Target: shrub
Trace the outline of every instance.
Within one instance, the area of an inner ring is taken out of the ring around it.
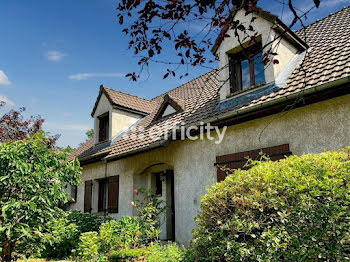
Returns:
[[[167,262],[176,262],[183,261],[184,257],[184,250],[174,243],[169,243],[166,245],[156,244],[149,247],[148,246],[148,251],[146,257],[148,262],[160,262],[158,261]]]
[[[90,261],[95,260],[98,258],[99,254],[100,244],[97,232],[86,232],[88,233],[83,233],[80,237],[80,241],[76,252],[77,257],[83,260],[84,261]]]
[[[65,258],[70,256],[72,249],[76,248],[78,240],[80,235],[77,225],[68,222],[67,218],[65,217],[54,221],[54,222],[49,225],[50,232],[45,233],[43,236],[42,242],[44,246],[44,250],[42,251],[41,256],[47,258]]]
[[[113,249],[123,249],[134,248],[138,246],[141,234],[141,230],[140,225],[136,217],[129,217],[125,216],[118,220],[119,221],[112,220],[103,224],[100,230],[100,237],[102,252],[106,253]]]
[[[83,213],[79,211],[74,211],[73,211],[68,212],[67,220],[68,218],[69,223],[73,223],[78,226],[78,231],[82,233],[89,232],[97,232],[99,229],[102,223],[103,223],[107,220],[108,221],[112,219],[108,217],[107,218],[87,213]]]
[[[147,262],[178,262],[183,261],[184,255],[184,250],[174,243],[169,243],[166,245],[162,245],[158,242],[152,244],[145,248],[128,249],[124,249],[116,251],[109,256],[110,260],[117,261],[120,259],[133,259],[142,257],[146,257],[145,258]]]
[[[138,248],[134,249],[123,249],[113,253],[109,256],[110,259],[114,261],[119,261],[117,260],[123,259],[138,258],[144,256],[147,252],[148,251],[144,248]]]
[[[235,174],[228,176],[226,180],[213,186],[207,195],[202,198],[200,213],[197,217],[198,227],[194,231],[189,254],[193,261],[344,261],[350,259],[350,148],[340,151],[289,157],[278,162],[263,162],[257,163],[248,171],[239,170]]]
[[[141,194],[142,196],[141,200],[136,200],[133,204],[137,211],[137,220],[140,225],[142,233],[140,237],[141,238],[140,242],[145,245],[150,243],[153,241],[158,240],[159,235],[161,231],[160,229],[161,225],[160,216],[165,212],[166,208],[165,201],[161,200],[154,196],[154,194],[151,190],[147,190],[143,188],[138,189],[134,189],[134,193],[138,195]]]
[[[66,213],[64,217],[56,220],[49,224],[48,231],[43,235],[42,242],[44,246],[41,256],[46,258],[57,259],[62,259],[71,256],[73,250],[74,250],[78,247],[79,239],[82,233],[96,231],[98,231],[100,226],[105,220],[103,217],[96,216],[91,214],[83,213],[76,211],[71,211]]]

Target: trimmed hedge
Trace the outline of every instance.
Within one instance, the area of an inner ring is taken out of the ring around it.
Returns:
[[[194,231],[190,249],[187,255],[191,261],[350,261],[350,147],[339,151],[290,157],[278,162],[252,162],[252,168],[246,171],[240,170],[227,177],[225,181],[215,184],[202,199],[200,213],[196,219],[198,226]]]

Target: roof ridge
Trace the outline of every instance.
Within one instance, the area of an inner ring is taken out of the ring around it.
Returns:
[[[140,99],[145,100],[149,102],[153,102],[152,100],[144,98],[144,97],[137,96],[129,93],[123,92],[119,90],[118,90],[108,87],[102,85],[103,88],[108,89],[114,92],[117,92],[122,94],[127,95]]]
[[[170,95],[169,93],[179,88],[184,86],[185,85],[189,84],[189,83],[194,81],[214,71],[218,71],[218,69],[216,68],[213,69],[192,79],[191,80],[176,87],[153,98],[152,97],[151,101],[157,100],[156,99],[167,94]],[[172,97],[177,98],[177,97],[171,95]]]
[[[309,27],[313,26],[313,25],[322,21],[331,17],[332,16],[337,14],[341,12],[345,9],[350,8],[350,5],[346,6],[345,6],[339,10],[333,13],[331,13],[324,17],[316,20],[303,28],[297,30],[294,32],[299,32],[303,30],[303,29],[307,29]]]

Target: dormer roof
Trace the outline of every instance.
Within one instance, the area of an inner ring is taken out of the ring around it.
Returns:
[[[120,91],[105,87],[102,84],[100,87],[100,91],[98,96],[91,114],[92,118],[94,116],[95,112],[102,94],[105,94],[107,98],[112,106],[126,111],[130,111],[143,116],[147,115],[155,109],[156,103],[150,100],[125,93]]]
[[[278,18],[278,16],[271,13],[257,6],[255,7],[250,7],[249,10],[253,12],[253,14],[257,15],[273,24],[272,28],[278,32],[279,33],[283,33],[283,37],[296,47],[301,52],[309,48],[308,44],[303,40],[293,31]],[[215,55],[221,43],[224,39],[224,36],[230,28],[230,27],[226,25],[222,28],[220,33],[216,40],[211,52]],[[239,10],[239,9],[232,14],[233,18],[233,20],[235,16]]]
[[[153,121],[155,121],[161,118],[168,107],[171,107],[174,111],[174,113],[179,113],[183,111],[184,111],[185,104],[184,101],[178,98],[170,96],[169,94],[165,94],[163,97],[163,100],[154,116]]]

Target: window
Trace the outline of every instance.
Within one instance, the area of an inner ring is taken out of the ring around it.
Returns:
[[[99,117],[99,142],[101,142],[105,141],[109,139],[109,115],[108,113]]]
[[[92,209],[92,193],[93,181],[91,180],[87,181],[85,181],[84,200],[84,212],[87,213],[91,213]]]
[[[232,93],[265,83],[264,68],[262,53],[260,44],[253,47],[249,48],[243,52],[237,54],[229,55],[229,60],[230,82],[230,92]]]
[[[162,184],[161,177],[162,173],[158,173],[156,174],[155,175],[155,195],[157,196],[161,196],[162,194]]]
[[[71,185],[71,202],[74,203],[76,202],[77,198],[77,185]]]

